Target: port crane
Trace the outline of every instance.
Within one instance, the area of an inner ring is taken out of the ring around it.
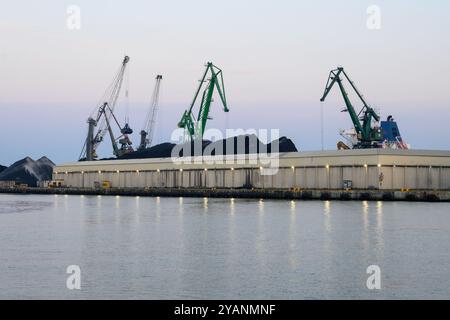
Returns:
[[[118,71],[115,75],[112,82],[108,87],[101,101],[100,105],[96,108],[97,114],[95,118],[91,115],[88,120],[88,135],[79,158],[90,161],[96,159],[97,155],[96,151],[101,142],[104,140],[104,136],[109,133],[113,149],[114,155],[118,157],[126,153],[133,151],[132,144],[129,136],[133,131],[127,123],[122,127],[117,120],[114,113],[118,98],[120,94],[123,82],[127,64],[131,58],[125,56]],[[117,138],[114,136],[111,124],[112,120],[120,130],[121,136]],[[120,148],[118,147],[117,142],[121,144]],[[96,126],[97,130],[94,136],[94,133]]]
[[[380,148],[383,141],[382,131],[378,123],[380,121],[380,117],[370,105],[366,101],[363,95],[359,92],[354,83],[349,77],[342,66],[337,68],[338,69],[331,70],[328,79],[323,96],[319,101],[323,102],[331,90],[334,84],[337,83],[343,97],[346,107],[347,108],[343,110],[348,112],[353,123],[356,134],[356,142],[352,147],[356,149],[373,148]],[[363,105],[362,109],[358,112],[354,108],[349,98],[343,83],[344,78],[348,81],[351,87],[361,101]]]
[[[157,75],[155,84],[150,105],[150,108],[146,117],[143,128],[140,133],[141,138],[140,143],[138,150],[142,150],[152,145],[153,136],[155,127],[156,117],[159,105],[158,106],[159,100],[159,95],[162,77],[162,75]]]
[[[133,151],[132,144],[129,135],[133,133],[133,130],[129,126],[127,122],[124,127],[121,127],[117,119],[108,103],[104,101],[104,104],[100,108],[97,116],[96,123],[102,118],[106,123],[106,128],[109,134],[113,150],[113,154],[118,157],[119,157],[129,152]],[[114,135],[111,124],[111,119],[113,122],[119,129],[122,135],[117,138]],[[120,148],[118,147],[118,143],[120,144]]]
[[[202,139],[206,126],[207,120],[212,119],[209,115],[214,89],[216,89],[220,97],[223,107],[223,112],[229,112],[226,99],[222,70],[209,61],[206,65],[206,69],[200,81],[200,84],[195,94],[189,109],[184,112],[182,117],[178,124],[178,128],[184,128],[191,142],[192,141],[198,139]],[[194,107],[201,91],[203,87],[204,87],[198,112],[196,118],[193,112]],[[209,72],[209,78],[207,78]]]

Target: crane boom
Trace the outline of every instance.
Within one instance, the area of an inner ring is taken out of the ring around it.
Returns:
[[[127,64],[130,60],[129,56],[125,56],[123,60],[120,68],[118,72],[114,77],[113,81],[107,90],[105,103],[107,102],[111,112],[108,116],[108,120],[110,121],[112,115],[115,109],[118,98],[121,90],[125,72]],[[103,138],[107,131],[106,118],[103,118],[103,121],[100,122],[98,130],[96,135],[94,139],[94,152],[97,147],[103,140]],[[97,117],[99,118],[99,114]]]
[[[155,128],[156,117],[158,109],[160,87],[162,78],[162,75],[157,75],[155,85],[153,92],[149,110],[142,130],[140,133],[141,137],[140,143],[139,150],[143,150],[152,144],[153,136]]]
[[[89,126],[88,135],[80,155],[80,159],[93,160],[97,157],[96,150],[99,145],[103,140],[106,133],[109,132],[112,140],[114,138],[112,135],[112,130],[110,125],[111,117],[114,117],[114,111],[122,86],[127,64],[130,60],[129,56],[125,56],[118,71],[115,75],[111,83],[106,90],[100,104],[96,107],[97,113],[95,119],[93,116],[89,117],[88,122]],[[131,143],[127,135],[131,129],[126,126],[122,129],[119,124],[122,133],[125,132],[124,136],[127,141],[122,145],[122,149],[128,148]],[[119,153],[118,148],[114,148],[114,142],[113,147],[114,154],[118,155]],[[97,131],[94,136],[94,127],[98,127]],[[107,108],[109,112],[107,113]]]
[[[187,132],[191,141],[202,137],[206,128],[207,120],[210,119],[209,114],[214,91],[216,89],[220,97],[223,107],[223,112],[229,112],[229,111],[226,99],[224,82],[223,77],[222,70],[210,62],[208,62],[204,73],[200,81],[200,85],[197,89],[189,109],[185,111],[178,125],[179,128],[184,128]],[[201,90],[204,86],[204,83],[207,83],[203,92],[196,119],[193,113],[193,109],[196,103]],[[208,71],[211,78],[207,79]]]
[[[102,110],[107,127],[110,137],[113,150],[113,154],[117,156],[119,155],[119,149],[117,145],[116,140],[113,133],[112,128],[110,124],[110,118],[113,114],[112,115],[112,111],[109,107],[107,103],[104,103]],[[108,116],[106,112],[108,107],[110,113]]]
[[[348,111],[355,129],[357,135],[358,143],[353,147],[358,148],[374,148],[379,147],[379,144],[382,140],[382,135],[381,130],[378,126],[374,126],[371,122],[380,120],[379,116],[372,107],[370,107],[353,82],[346,73],[342,67],[338,67],[337,69],[331,70],[326,84],[325,89],[320,101],[324,102],[335,83],[338,83],[342,95],[346,106],[346,111]],[[341,78],[341,73],[347,80],[363,104],[362,109],[357,113],[350,100]]]

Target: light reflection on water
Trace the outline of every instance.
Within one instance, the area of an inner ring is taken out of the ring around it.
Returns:
[[[363,223],[364,229],[362,230],[363,236],[363,244],[366,256],[368,255],[367,249],[368,250],[370,245],[369,232],[369,223],[370,225],[369,218],[369,202],[367,201],[362,201],[362,213]]]
[[[323,207],[324,220],[323,218],[324,226],[324,251],[330,253],[328,254],[332,254],[331,252],[332,246],[332,242],[333,240],[331,236],[332,227],[331,214],[331,201],[327,200],[323,202],[324,208]]]
[[[290,212],[289,235],[289,264],[291,268],[295,270],[299,267],[299,258],[297,252],[297,241],[296,243],[297,235],[297,227],[296,229],[297,223],[296,221],[297,217],[297,210],[296,205],[297,205],[296,201],[292,200],[290,203]]]
[[[450,298],[450,281],[448,275],[450,255],[443,245],[450,242],[450,205],[443,203],[302,201],[245,200],[239,199],[82,196],[68,196],[0,195],[0,298],[114,298],[163,299],[192,298],[218,299],[249,298],[276,299],[333,298]],[[82,291],[76,292],[65,289],[65,268],[70,264],[79,264],[83,273]],[[382,291],[370,291],[365,288],[367,265],[378,264],[382,271]]]
[[[156,217],[156,221],[155,221],[157,225],[160,223],[161,217],[161,209],[160,202],[161,204],[161,199],[160,197],[156,197],[155,200],[155,209]]]

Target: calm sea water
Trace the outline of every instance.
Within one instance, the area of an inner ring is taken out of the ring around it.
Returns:
[[[399,298],[450,298],[450,204],[441,203],[366,202],[237,200],[226,199],[117,197],[32,195],[0,195],[0,298],[113,299],[317,299],[340,298],[372,299]],[[77,264],[81,270],[81,290],[66,289],[66,267]],[[365,286],[368,275],[366,270],[369,265],[378,265],[381,270],[381,290],[370,290]]]

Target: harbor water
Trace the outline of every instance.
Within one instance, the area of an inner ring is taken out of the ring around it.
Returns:
[[[368,201],[302,201],[105,196],[25,195],[0,194],[0,299],[88,299],[352,299],[450,299],[450,203],[424,203]],[[79,266],[80,289],[68,289],[68,266]],[[368,266],[379,266],[380,289],[368,289]]]

